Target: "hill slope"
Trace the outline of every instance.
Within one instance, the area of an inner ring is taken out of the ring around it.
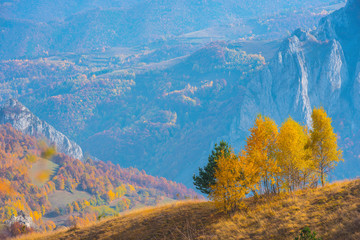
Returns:
[[[230,217],[217,212],[210,202],[182,202],[161,207],[136,211],[111,219],[103,221],[93,226],[57,232],[52,234],[27,236],[23,239],[293,239],[302,227],[308,226],[324,239],[360,239],[360,179],[352,181],[338,182],[321,188],[298,191],[291,195],[285,195],[270,199],[260,199],[256,201],[252,198],[246,199],[247,208],[236,213]]]
[[[70,226],[72,221],[95,221],[97,217],[113,215],[132,208],[137,208],[186,198],[196,197],[195,191],[188,189],[183,185],[161,178],[148,175],[143,171],[132,168],[126,169],[114,164],[91,160],[81,161],[60,153],[56,155],[55,150],[46,146],[40,141],[16,130],[9,124],[0,125],[0,240],[17,234],[10,229],[2,229],[2,223],[23,211],[33,219],[35,225],[40,229],[50,229],[61,225]]]

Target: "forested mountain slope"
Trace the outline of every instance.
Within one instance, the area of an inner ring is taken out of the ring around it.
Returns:
[[[37,230],[50,230],[60,226],[94,221],[99,218],[111,215],[133,208],[181,199],[199,197],[193,190],[189,190],[183,185],[161,178],[148,175],[143,171],[132,168],[126,169],[114,164],[88,159],[84,162],[67,156],[63,154],[58,154],[44,143],[13,129],[10,124],[0,125],[0,218],[2,222],[0,228],[0,239],[17,233],[4,227],[3,222],[22,211],[31,216]]]
[[[24,134],[30,135],[36,137],[40,139],[43,138],[49,141],[49,144],[55,145],[57,150],[58,151],[74,158],[81,160],[85,159],[84,158],[82,150],[77,144],[69,139],[63,134],[47,123],[41,120],[32,113],[24,106],[21,103],[14,99],[10,99],[10,100],[0,107],[0,124],[4,124],[9,123],[16,129],[20,131]]]

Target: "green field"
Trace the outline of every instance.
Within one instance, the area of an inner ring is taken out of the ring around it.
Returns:
[[[50,179],[51,175],[55,173],[56,169],[58,168],[58,164],[46,159],[40,159],[32,165],[32,167],[29,172],[30,180],[31,178],[32,183],[38,186],[41,186]]]
[[[58,208],[65,207],[66,205],[75,201],[86,199],[88,199],[92,196],[88,193],[83,191],[80,191],[74,190],[73,193],[67,192],[69,191],[64,191],[56,190],[56,191],[50,194],[49,193],[48,199],[53,207],[54,208]]]

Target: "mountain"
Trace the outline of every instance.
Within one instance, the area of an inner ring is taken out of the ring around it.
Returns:
[[[244,200],[246,207],[230,216],[219,212],[211,202],[190,201],[148,209],[136,211],[95,224],[88,227],[82,227],[74,229],[58,231],[50,234],[27,236],[23,239],[88,239],[92,238],[101,239],[170,239],[219,239],[269,239],[269,235],[274,239],[289,240],[299,236],[300,230],[306,226],[317,233],[316,238],[332,240],[341,239],[356,240],[360,235],[359,225],[360,217],[359,213],[360,185],[359,179],[351,181],[340,182],[321,188],[305,191],[300,191],[277,198],[262,200],[251,198]]]
[[[323,105],[332,118],[335,129],[339,136],[340,147],[344,150],[345,161],[335,172],[336,178],[354,177],[359,174],[357,145],[359,137],[355,112],[357,95],[351,88],[355,73],[357,41],[356,22],[352,16],[356,10],[351,10],[356,2],[352,1],[344,8],[326,16],[315,31],[297,30],[283,41],[256,40],[220,41],[199,45],[177,41],[177,39],[158,41],[144,47],[122,48],[111,48],[79,53],[63,53],[42,58],[7,60],[2,60],[0,66],[0,102],[15,97],[27,106],[33,113],[76,141],[83,150],[100,159],[117,163],[124,167],[134,167],[145,170],[150,174],[178,181],[192,188],[192,175],[204,164],[215,143],[225,139],[237,150],[241,149],[248,134],[248,130],[258,112],[270,116],[280,123],[290,115],[299,122],[309,123],[309,112],[315,106]],[[85,11],[72,16],[77,18],[89,12]],[[341,31],[337,25],[349,26]],[[108,17],[106,13],[92,17]],[[83,31],[95,26],[86,25]],[[106,11],[99,8],[93,12]]]
[[[178,183],[161,178],[151,176],[134,168],[123,168],[118,165],[93,160],[89,158],[84,162],[61,153],[56,153],[53,148],[48,147],[35,138],[14,129],[11,124],[0,125],[0,206],[0,238],[2,239],[22,233],[33,228],[41,231],[54,229],[55,227],[68,226],[78,223],[89,223],[106,216],[112,216],[133,208],[144,206],[154,206],[158,204],[171,202],[175,200],[191,198],[202,198],[193,191]],[[16,225],[17,221],[28,225],[28,229]]]
[[[44,121],[41,120],[32,113],[24,106],[18,101],[14,99],[10,99],[8,102],[3,105],[0,109],[0,124],[4,124],[9,123],[16,129],[27,135],[34,136],[39,138],[43,138],[47,139],[50,143],[55,145],[58,151],[80,160],[84,159],[83,153],[81,147],[74,142],[70,140],[63,134],[55,129],[55,128]]]
[[[339,178],[350,177],[355,177],[360,174],[359,159],[360,150],[357,146],[360,140],[359,110],[360,49],[359,43],[360,35],[357,30],[360,26],[360,2],[356,0],[349,0],[346,6],[321,20],[317,29],[310,32],[297,29],[289,38],[285,39],[274,57],[264,69],[252,76],[241,104],[241,108],[229,137],[232,143],[237,141],[237,146],[241,146],[244,140],[238,137],[246,135],[257,114],[261,113],[270,116],[280,123],[289,116],[308,125],[311,125],[311,112],[313,107],[323,106],[332,118],[335,130],[338,134],[340,145],[344,152],[345,160],[341,171],[337,174]]]
[[[233,40],[241,38],[251,38],[272,39],[286,35],[288,31],[292,31],[296,25],[311,29],[321,16],[337,8],[343,4],[344,0],[328,0],[282,1],[258,0],[254,1],[218,0],[201,0],[197,1],[183,0],[158,0],[154,1],[140,0],[128,2],[120,1],[72,1],[64,0],[50,1],[39,0],[23,1],[17,1],[0,3],[0,47],[1,59],[9,59],[23,57],[53,56],[66,52],[83,53],[90,50],[115,47],[130,47],[146,45],[155,41],[164,41],[168,43],[175,40],[181,43],[188,42],[196,44],[218,40]]]
[[[85,151],[98,158],[111,161],[125,167],[133,167],[144,169],[151,174],[183,182],[188,186],[192,186],[191,176],[206,159],[217,137],[222,136],[228,131],[241,100],[240,96],[247,82],[247,75],[263,67],[266,61],[260,54],[247,54],[242,49],[242,44],[268,52],[271,56],[277,43],[230,44],[223,42],[216,42],[189,55],[177,58],[173,62],[162,58],[160,51],[141,55],[133,60],[133,70],[114,63],[106,65],[96,72],[92,71],[92,60],[106,59],[106,53],[84,57],[81,63],[74,63],[72,59],[59,61],[52,59],[45,59],[41,61],[6,61],[3,68],[9,73],[5,75],[6,81],[12,84],[2,84],[2,88],[25,93],[18,98],[37,115],[76,140]],[[31,77],[41,90],[34,90],[31,81],[26,81]],[[62,70],[55,71],[52,77],[48,77],[51,68]],[[8,78],[17,68],[17,74],[15,79]],[[27,69],[34,72],[31,76],[27,74]],[[75,77],[66,77],[69,71]],[[158,54],[161,56],[160,61],[154,56]],[[41,75],[34,71],[41,68]],[[153,64],[160,68],[149,67]],[[17,88],[9,88],[13,84]],[[81,73],[76,76],[76,70]],[[167,53],[165,48],[162,52]],[[57,65],[66,66],[61,68]]]
[[[81,0],[76,2],[68,0],[55,0],[50,2],[45,0],[21,0],[13,2],[5,2],[0,5],[2,9],[0,16],[6,18],[11,18],[33,20],[43,22],[47,22],[57,20],[63,20],[75,14],[95,9],[117,9],[134,11],[135,8],[141,8],[138,10],[144,10],[144,18],[155,18],[167,16],[170,17],[170,22],[173,22],[173,18],[179,18],[180,16],[191,17],[189,13],[196,12],[200,15],[212,13],[216,17],[219,15],[213,13],[230,14],[241,14],[247,16],[260,15],[270,15],[282,9],[288,9],[315,8],[329,2],[325,0],[317,0],[313,1],[307,0],[302,1],[296,0],[289,2],[284,0],[273,2],[269,0],[262,1],[256,0],[245,6],[246,1],[242,0],[238,1],[232,0],[227,1],[219,0],[203,1],[175,0],[170,2],[169,0],[157,0],[153,1],[145,0],[135,0],[130,2],[126,2],[119,0],[112,1],[108,0],[101,1],[91,0],[87,1]],[[171,12],[174,16],[167,15]],[[56,12],[59,14],[50,14]],[[209,18],[208,21],[214,20]]]

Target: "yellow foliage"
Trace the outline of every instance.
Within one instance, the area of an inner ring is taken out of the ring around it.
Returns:
[[[31,163],[35,163],[37,160],[37,156],[32,154],[28,154],[26,157],[27,160]]]
[[[313,163],[309,157],[308,149],[305,148],[309,140],[309,137],[307,133],[305,128],[291,118],[289,118],[281,125],[280,132],[277,138],[277,155],[278,163],[281,169],[282,188],[286,189],[290,191],[303,187],[306,182],[308,177],[310,173],[313,169]]]
[[[41,218],[41,214],[36,211],[33,211],[32,216],[34,221],[36,222],[40,220]]]
[[[14,207],[19,210],[24,210],[24,207],[21,201],[19,200],[18,200],[14,203]]]
[[[83,204],[85,207],[90,206],[90,204],[86,199],[85,201],[84,199]]]
[[[278,133],[277,126],[273,120],[267,117],[263,117],[260,115],[256,118],[254,127],[250,129],[250,135],[247,139],[247,143],[245,147],[246,155],[248,162],[253,162],[259,170],[259,173],[261,178],[261,182],[259,182],[259,189],[260,193],[278,192],[278,176],[280,169],[277,163],[275,151],[275,144]]]
[[[130,184],[127,185],[129,189],[129,192],[131,192],[135,191],[135,188]]]
[[[56,224],[52,221],[50,220],[46,222],[45,227],[46,231],[51,231],[55,229],[56,228]]]
[[[216,183],[212,187],[212,191],[209,197],[214,201],[216,206],[221,209],[225,212],[231,212],[237,209],[241,206],[240,200],[246,196],[249,192],[255,188],[255,184],[259,181],[258,175],[258,170],[253,163],[247,163],[247,158],[242,155],[238,156],[237,157],[232,151],[229,156],[222,154],[218,157],[217,162],[217,168],[215,174]]]
[[[223,154],[217,161],[217,166],[215,174],[215,184],[212,188],[211,199],[226,212],[232,211],[238,207],[242,198],[251,190],[259,194],[279,193],[284,190],[289,192],[309,186],[315,186],[318,181],[317,174],[323,186],[327,173],[335,166],[338,161],[342,160],[342,154],[337,145],[336,135],[333,131],[331,124],[331,120],[326,114],[326,112],[321,108],[313,110],[313,129],[309,133],[307,128],[302,126],[291,118],[288,118],[282,125],[279,132],[276,124],[272,119],[259,115],[255,121],[254,127],[250,129],[250,135],[247,139],[245,150],[237,157],[233,152],[227,157]]]
[[[41,208],[41,214],[44,215],[45,215],[46,211],[46,209],[44,205],[42,205]]]
[[[126,186],[123,184],[122,184],[115,189],[116,194],[116,198],[119,198],[123,196],[126,192]]]
[[[114,200],[116,195],[115,194],[112,190],[109,190],[107,194],[109,199],[109,201],[113,201]]]
[[[4,219],[9,219],[12,215],[17,216],[17,211],[15,207],[11,206],[4,206]]]
[[[9,185],[11,184],[7,182],[9,181],[5,181],[0,179],[0,195],[13,195],[14,192],[11,186]]]
[[[316,167],[322,186],[324,186],[326,179],[326,177],[330,170],[334,168],[339,161],[343,161],[342,156],[342,151],[338,149],[337,140],[337,136],[334,132],[333,128],[331,125],[331,118],[327,116],[326,111],[322,108],[314,108],[312,114],[312,130],[310,131],[311,135],[311,141],[310,145],[312,153],[312,157]]]
[[[35,180],[36,180],[41,183],[43,183],[47,182],[50,178],[50,175],[53,173],[49,170],[42,170],[35,176]]]
[[[42,152],[42,157],[46,159],[51,159],[56,153],[56,149],[53,145],[53,147],[50,147],[46,149]]]

